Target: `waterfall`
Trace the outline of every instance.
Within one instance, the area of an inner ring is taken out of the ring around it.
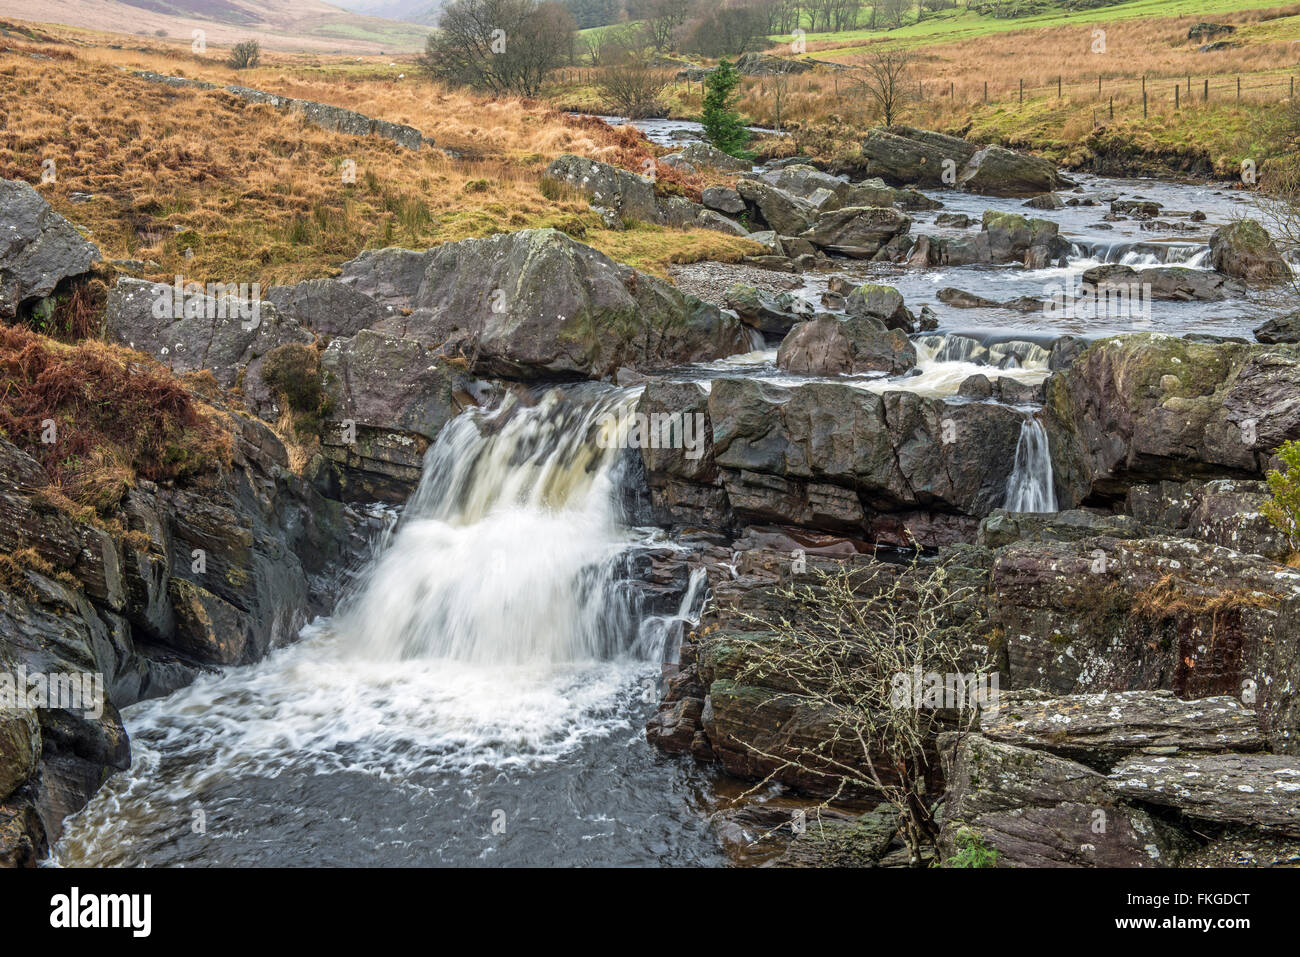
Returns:
[[[622,566],[631,541],[621,521],[617,479],[622,445],[619,436],[601,435],[613,414],[635,402],[636,393],[618,389],[587,404],[566,400],[553,390],[531,408],[510,397],[493,413],[468,412],[449,423],[428,453],[422,479],[399,524],[335,618],[334,628],[369,659],[436,658],[483,665],[572,662],[607,658],[629,649],[639,629]]]
[[[1008,511],[1037,513],[1056,512],[1058,508],[1054,488],[1054,478],[1048,438],[1040,421],[1031,416],[1024,420],[1016,449],[1014,467],[1008,480],[1005,507]]]

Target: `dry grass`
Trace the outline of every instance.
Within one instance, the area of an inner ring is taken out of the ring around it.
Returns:
[[[638,134],[575,120],[546,105],[516,99],[494,100],[437,86],[374,60],[271,55],[264,66],[252,71],[230,71],[215,56],[201,57],[159,43],[120,51],[79,40],[39,47],[53,61],[0,52],[0,175],[39,184],[44,161],[54,161],[57,181],[37,186],[61,214],[89,228],[106,257],[152,261],[148,276],[163,279],[179,274],[203,282],[289,282],[321,275],[366,248],[393,245],[418,247],[525,228],[552,226],[583,234],[584,241],[607,251],[628,246],[576,197],[549,201],[538,187],[548,161],[565,151],[632,166],[658,152]],[[330,133],[221,91],[177,90],[131,76],[135,68],[184,75],[218,83],[235,83],[341,106],[417,127],[459,158],[434,150],[409,151],[385,140]],[[672,231],[631,264],[659,272],[685,248],[726,259],[744,244],[720,233]],[[701,186],[668,173],[661,188],[691,195]],[[343,182],[347,160],[355,163],[355,183]],[[93,194],[89,201],[72,202],[73,193]]]
[[[34,457],[42,465],[56,493],[103,516],[113,511],[137,477],[161,482],[194,480],[230,465],[232,451],[230,435],[216,411],[197,399],[176,376],[144,355],[91,340],[72,346],[60,344],[20,326],[0,327],[0,434]]]

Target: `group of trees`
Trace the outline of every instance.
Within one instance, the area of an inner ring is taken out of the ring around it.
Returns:
[[[449,83],[469,86],[499,94],[537,95],[547,74],[571,58],[575,47],[576,23],[572,12],[553,0],[455,0],[442,10],[438,31],[430,35],[419,63],[430,74]]]

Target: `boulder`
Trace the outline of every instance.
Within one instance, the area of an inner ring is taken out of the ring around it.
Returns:
[[[911,218],[891,208],[871,207],[844,207],[818,216],[812,226],[802,233],[802,237],[822,249],[858,259],[870,259],[895,237],[908,233],[911,227]]]
[[[63,281],[86,273],[101,257],[97,247],[85,239],[75,226],[53,211],[48,202],[27,182],[0,179],[0,322],[13,321],[24,307],[53,293]]]
[[[1254,335],[1259,342],[1267,344],[1289,344],[1300,343],[1300,310],[1268,320],[1254,330]]]
[[[1048,160],[991,145],[983,147],[970,158],[957,178],[957,185],[972,192],[1005,197],[1033,196],[1053,191],[1060,186],[1069,184],[1059,174],[1056,166]]]
[[[562,184],[577,190],[597,205],[611,209],[623,220],[658,223],[661,218],[652,180],[606,163],[571,154],[563,154],[547,166],[542,181]]]
[[[746,284],[739,283],[730,287],[723,296],[727,307],[735,311],[742,322],[758,330],[767,338],[779,339],[784,337],[797,322],[811,317],[814,311],[812,305],[806,300],[789,292],[771,293]]]
[[[902,295],[894,287],[868,283],[857,287],[847,296],[844,308],[850,317],[868,317],[879,321],[888,329],[900,330],[906,333],[915,332],[915,319],[905,305]]]
[[[1210,239],[1210,264],[1218,272],[1256,284],[1266,285],[1290,280],[1293,274],[1266,230],[1256,220],[1241,219],[1216,229]]]
[[[1103,295],[1107,289],[1121,289],[1131,294],[1135,304],[1140,296],[1148,296],[1153,299],[1183,301],[1219,301],[1240,296],[1244,291],[1240,283],[1217,272],[1176,266],[1155,266],[1138,269],[1122,265],[1109,264],[1090,268],[1083,273],[1083,283],[1096,289]]]
[[[697,168],[703,167],[726,172],[746,172],[752,169],[752,163],[732,156],[706,143],[694,142],[681,149],[680,154],[685,161]]]
[[[916,365],[916,350],[905,334],[897,329],[885,329],[879,321],[866,316],[846,319],[826,316],[796,324],[782,342],[777,359],[778,367],[790,373],[824,376],[845,374],[882,373],[893,376],[903,375]]]
[[[976,154],[976,147],[956,137],[904,127],[893,127],[887,130],[877,128],[869,131],[862,147],[862,153],[867,162],[867,173],[901,185],[914,183],[923,186],[950,186],[954,184],[959,170]],[[950,175],[945,180],[945,171]]]
[[[817,217],[817,208],[807,201],[762,181],[742,178],[737,184],[737,191],[771,229],[782,235],[797,235],[807,230]]]
[[[738,191],[729,187],[715,186],[705,188],[702,192],[702,202],[705,207],[725,214],[736,215],[744,212],[746,207],[743,199]]]
[[[375,331],[463,355],[476,373],[518,379],[608,377],[622,366],[641,371],[718,358],[751,350],[754,340],[736,319],[658,279],[625,266],[553,229],[539,229],[444,244],[433,251],[417,292],[411,297],[412,313],[383,320]]]

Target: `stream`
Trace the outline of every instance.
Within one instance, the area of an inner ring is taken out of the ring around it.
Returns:
[[[447,426],[426,455],[421,483],[332,617],[306,626],[299,641],[259,663],[202,677],[187,689],[125,709],[135,759],[71,819],[51,858],[54,865],[196,866],[273,865],[723,865],[735,863],[709,817],[735,787],[692,761],[666,758],[649,748],[643,733],[677,636],[699,618],[706,595],[698,573],[674,609],[650,608],[637,584],[632,558],[642,549],[674,547],[658,529],[632,526],[623,510],[625,462],[597,422],[636,403],[638,390],[592,385],[551,391],[464,413]],[[998,301],[1042,294],[1099,263],[1204,265],[1211,230],[1250,209],[1250,196],[1223,186],[1076,176],[1085,194],[1160,201],[1179,231],[1153,234],[1133,220],[1099,228],[1106,205],[1027,211],[1022,202],[937,190],[944,209],[914,215],[913,232],[943,234],[937,215],[1003,209],[1053,219],[1075,246],[1065,265],[1030,272],[1017,265],[911,269],[844,261],[798,278],[796,291],[816,308],[833,274],[894,284],[914,313],[928,303],[939,318],[939,329],[916,336],[918,370],[906,377],[860,376],[847,381],[872,392],[899,389],[952,398],[968,375],[990,371],[1035,386],[1049,375],[1047,345],[1062,332],[1094,337],[1133,329],[1246,337],[1263,318],[1296,304],[1291,290],[1214,303],[1155,302],[1151,320],[1050,320],[1040,312],[950,308],[934,297],[946,285]],[[1051,464],[1043,431],[1028,406],[1007,504],[1028,511],[1053,511]],[[809,381],[777,370],[774,347],[670,373],[706,385],[719,376],[755,376],[783,385]],[[654,119],[641,124],[658,142],[681,142],[697,125]]]

